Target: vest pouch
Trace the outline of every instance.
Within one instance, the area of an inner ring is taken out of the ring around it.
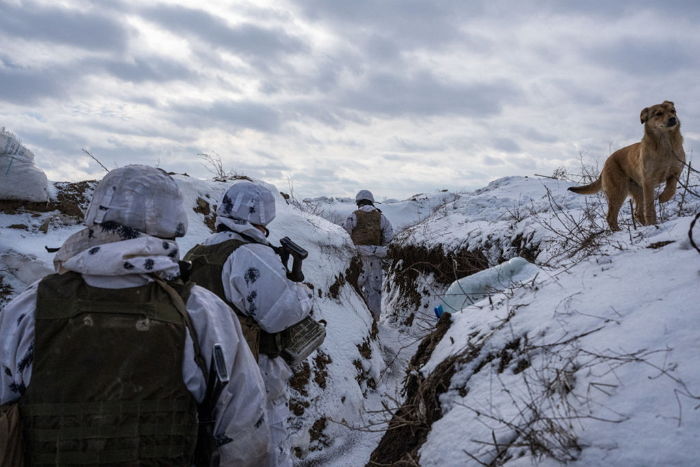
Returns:
[[[326,334],[325,327],[308,316],[294,325],[281,332],[281,343],[282,349],[280,354],[283,358],[292,368],[303,361],[315,350],[323,343]]]
[[[21,422],[18,404],[14,403],[0,406],[0,467],[22,467],[25,465],[24,460],[24,453]]]
[[[243,335],[256,361],[257,361],[260,353],[265,353],[261,348],[262,331],[258,324],[252,318],[241,313],[235,313],[240,323]]]

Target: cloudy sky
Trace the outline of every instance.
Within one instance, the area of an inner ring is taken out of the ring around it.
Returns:
[[[84,147],[110,168],[133,163],[144,163],[200,177],[211,176],[198,153],[219,156],[228,171],[260,178],[298,196],[351,195],[361,188],[373,189],[378,198],[403,198],[416,193],[442,189],[471,190],[506,175],[551,174],[557,167],[577,168],[580,156],[589,162],[603,161],[609,151],[637,141],[643,132],[638,117],[642,108],[667,100],[674,100],[682,123],[687,154],[700,150],[700,2],[673,0],[658,1],[460,0],[326,0],[224,1],[66,0],[34,1],[0,0],[0,124],[18,135],[36,153],[36,162],[53,181],[102,177],[103,169],[80,150]]]

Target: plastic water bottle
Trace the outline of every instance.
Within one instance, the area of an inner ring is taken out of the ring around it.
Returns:
[[[445,312],[452,313],[460,311],[464,308],[482,300],[492,293],[502,291],[515,284],[532,279],[540,270],[537,266],[520,257],[514,257],[508,261],[471,275],[459,279],[451,284],[444,295],[440,298],[440,302],[434,309],[435,315],[439,318],[441,314]]]

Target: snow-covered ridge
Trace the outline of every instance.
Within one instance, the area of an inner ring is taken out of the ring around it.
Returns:
[[[694,331],[700,325],[698,280],[700,257],[687,238],[693,214],[700,212],[700,199],[686,192],[660,208],[662,220],[658,226],[635,226],[627,210],[621,214],[623,232],[610,234],[603,221],[606,205],[603,198],[578,196],[565,191],[570,184],[559,180],[512,177],[495,181],[483,189],[463,194],[435,212],[431,217],[403,231],[395,241],[387,286],[389,319],[415,329],[426,329],[437,320],[431,310],[451,281],[460,277],[454,270],[469,260],[483,269],[519,254],[536,263],[543,271],[533,280],[514,285],[444,319],[434,334],[428,336],[429,348],[408,370],[407,398],[371,459],[379,464],[417,462],[421,465],[557,465],[564,462],[582,465],[695,465],[700,449],[694,441],[700,432],[700,378],[697,372],[697,338]],[[412,289],[415,300],[405,300]],[[453,319],[447,331],[444,320]]]

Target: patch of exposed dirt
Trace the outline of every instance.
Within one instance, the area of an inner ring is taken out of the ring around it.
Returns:
[[[319,349],[314,359],[314,381],[321,389],[326,389],[327,385],[328,372],[327,367],[332,361],[330,356]]]
[[[289,408],[292,413],[296,416],[302,416],[305,412],[306,408],[310,407],[310,403],[307,401],[294,398],[290,398],[289,404]]]
[[[196,201],[196,205],[193,209],[194,212],[198,213],[203,215],[204,219],[204,224],[209,228],[211,232],[215,232],[215,221],[216,223],[215,206],[211,207],[209,200],[201,197],[198,197]]]
[[[379,332],[378,327],[376,320],[373,320],[372,323],[370,333],[370,339],[377,341]]]
[[[376,390],[377,386],[377,382],[371,375],[369,371],[365,369],[363,364],[360,359],[354,359],[353,362],[357,372],[355,379],[357,382],[363,393],[363,396],[366,397],[369,390]]]
[[[451,316],[446,312],[441,317],[434,331],[423,339],[409,365],[404,386],[404,403],[393,416],[386,431],[379,444],[371,454],[368,466],[414,466],[419,464],[418,452],[427,438],[433,423],[442,417],[442,410],[439,397],[450,388],[451,380],[455,373],[467,363],[474,360],[481,355],[484,340],[479,338],[478,331],[470,336],[468,348],[443,360],[426,378],[418,371],[430,358],[437,344],[444,336],[451,324]],[[469,387],[456,388],[463,397],[469,392]],[[475,346],[472,341],[479,342]]]
[[[336,276],[336,280],[334,282],[329,288],[328,295],[329,297],[338,300],[341,288],[345,285],[346,281],[344,274],[341,273],[340,275]]]
[[[362,264],[361,260],[359,256],[354,256],[352,259],[348,268],[345,272],[345,277],[347,282],[354,288],[358,295],[363,296],[359,285],[358,284],[358,279],[362,271]]]
[[[309,430],[310,438],[309,451],[316,451],[321,450],[325,447],[330,446],[330,437],[324,432],[327,426],[327,417],[321,417],[315,421]]]
[[[672,240],[670,241],[663,241],[652,243],[647,246],[647,248],[654,249],[658,249],[663,247],[667,245],[676,242]]]
[[[443,313],[436,324],[435,330],[433,331],[422,340],[418,347],[416,352],[409,363],[409,368],[417,369],[425,365],[431,357],[434,350],[437,345],[442,339],[452,324],[452,315],[449,313]]]
[[[56,199],[52,199],[47,202],[33,202],[18,200],[0,200],[0,211],[7,214],[38,213],[57,211],[64,215],[80,220],[84,217],[84,213],[87,209],[94,188],[97,182],[93,180],[73,183],[67,182],[57,182],[54,184],[57,191]]]
[[[372,350],[369,337],[366,337],[361,344],[357,344],[356,346],[361,356],[367,360],[370,360],[372,357]]]
[[[56,200],[57,208],[60,212],[66,215],[82,219],[91,199],[93,191],[97,183],[95,180],[72,183],[66,182],[59,182],[55,183],[57,190]]]
[[[454,252],[446,253],[440,244],[429,249],[423,246],[394,244],[390,246],[388,256],[390,261],[389,272],[393,280],[393,285],[402,297],[402,304],[413,309],[417,309],[421,306],[422,293],[416,286],[417,280],[420,274],[433,275],[435,281],[439,284],[447,286],[455,280],[478,272],[489,267],[488,261],[485,255],[479,251],[471,251],[466,247]]]
[[[396,412],[379,444],[372,453],[368,466],[413,466],[418,465],[418,452],[427,438],[433,423],[442,417],[442,413],[439,396],[448,390],[453,376],[457,370],[463,364],[478,356],[478,349],[449,357],[439,364],[425,380],[418,372],[408,376],[417,379],[415,384],[406,385],[406,396],[404,404]]]
[[[443,314],[435,331],[423,340],[408,367],[404,388],[405,400],[390,422],[388,428],[379,444],[372,454],[368,465],[375,466],[383,465],[414,466],[419,462],[418,452],[427,438],[433,423],[443,417],[439,397],[449,389],[453,375],[466,364],[479,358],[479,362],[473,370],[474,375],[487,365],[497,360],[499,374],[512,365],[514,374],[520,373],[531,365],[527,356],[521,354],[527,343],[527,337],[517,337],[506,344],[501,350],[483,355],[482,350],[484,339],[480,339],[476,332],[469,336],[470,345],[461,353],[450,356],[438,365],[426,379],[418,370],[428,361],[436,345],[442,338],[449,327],[449,320],[443,318],[450,314]],[[469,386],[465,386],[453,388],[464,398],[469,392]],[[478,345],[472,345],[473,340]]]
[[[344,273],[339,274],[335,279],[335,280],[328,289],[328,296],[337,300],[340,295],[340,289],[342,289],[345,284],[350,284],[355,290],[360,297],[362,297],[362,291],[357,283],[357,279],[359,278],[362,271],[362,261],[359,256],[355,256],[350,260],[350,264]]]
[[[307,397],[308,397],[308,391],[307,387],[311,378],[311,368],[308,362],[304,361],[299,367],[296,367],[293,375],[290,379],[289,383],[291,388],[301,395]]]
[[[358,283],[358,279],[362,268],[359,256],[354,256],[351,260],[349,266],[344,273],[339,274],[329,288],[328,295],[330,298],[337,299],[339,298],[340,291],[346,283],[352,286],[360,297],[362,297],[362,293]]]

